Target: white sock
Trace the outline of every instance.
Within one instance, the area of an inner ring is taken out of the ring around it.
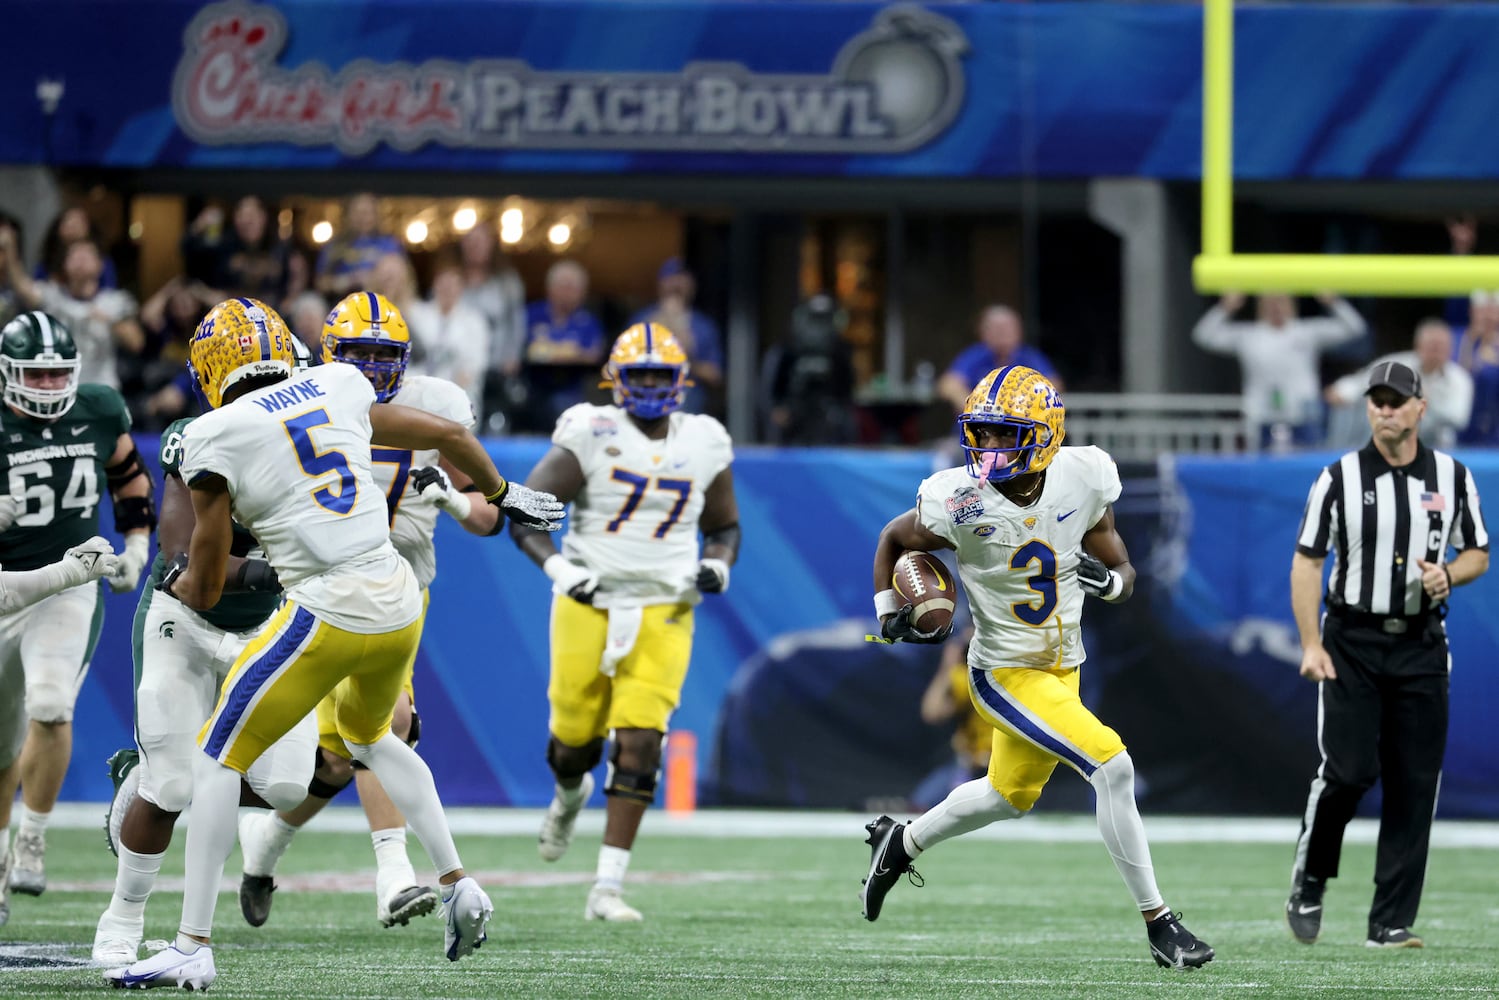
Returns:
[[[388,734],[375,744],[347,744],[354,757],[373,771],[422,844],[440,877],[462,867],[429,767],[413,749],[392,733]]]
[[[179,940],[185,935],[209,937],[225,864],[237,841],[238,806],[241,775],[204,753],[196,753],[193,767],[193,792],[185,851],[185,876],[183,906]]]
[[[403,881],[409,884],[415,884],[415,874],[407,852],[407,837],[405,827],[372,831],[371,836],[378,869],[377,884],[382,876],[388,876],[394,881]]]
[[[997,821],[1017,818],[1023,814],[997,792],[985,776],[959,785],[940,803],[906,826],[903,835],[903,846],[912,858],[945,840],[983,827]]]
[[[115,886],[108,909],[111,914],[121,919],[138,920],[143,918],[145,906],[161,868],[165,852],[154,854],[139,854],[120,844]]]
[[[21,806],[21,818],[17,836],[24,836],[28,834],[44,837],[50,816],[50,811],[40,812],[33,810],[23,804]]]
[[[272,813],[269,819],[264,825],[264,836],[253,858],[246,856],[244,870],[246,874],[268,877],[274,875],[276,867],[290,845],[299,828],[288,823],[278,813]]]
[[[630,850],[605,845],[600,848],[596,873],[595,887],[620,890],[629,864],[631,854]]]
[[[1096,791],[1097,822],[1103,840],[1118,870],[1141,911],[1147,912],[1163,906],[1163,901],[1156,883],[1148,844],[1134,795],[1134,772],[1132,760],[1127,752],[1121,752],[1096,770],[1090,780]]]
[[[174,941],[174,947],[180,952],[187,955],[192,955],[199,949],[207,946],[200,942],[189,936],[187,932],[179,931]]]

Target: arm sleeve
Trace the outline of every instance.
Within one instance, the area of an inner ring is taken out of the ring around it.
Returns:
[[[1311,488],[1297,536],[1296,548],[1298,552],[1311,558],[1320,559],[1325,558],[1332,545],[1332,531],[1337,514],[1336,505],[1338,491],[1335,487],[1341,476],[1333,470],[1340,470],[1340,466],[1334,465],[1323,469]]]
[[[1216,305],[1208,310],[1193,328],[1192,337],[1194,344],[1205,351],[1224,354],[1235,354],[1239,331],[1235,328],[1241,325],[1229,322],[1227,311],[1220,305]]]
[[[1456,476],[1457,509],[1455,513],[1455,529],[1452,534],[1452,546],[1459,551],[1475,548],[1487,551],[1489,541],[1483,517],[1477,488],[1470,471],[1460,462],[1455,462]]]

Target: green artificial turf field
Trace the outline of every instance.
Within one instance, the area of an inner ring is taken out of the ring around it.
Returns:
[[[919,860],[925,888],[902,884],[892,892],[878,924],[863,921],[855,895],[868,860],[860,816],[848,815],[848,836],[703,837],[674,835],[652,816],[635,854],[627,898],[647,915],[642,925],[610,926],[581,920],[599,837],[585,826],[569,855],[555,866],[539,861],[531,837],[462,835],[458,847],[497,905],[488,943],[474,956],[454,965],[441,958],[442,922],[437,914],[388,931],[375,924],[369,838],[356,833],[303,833],[285,859],[271,922],[257,930],[244,925],[231,892],[219,897],[215,996],[264,998],[715,997],[1384,997],[1469,996],[1499,992],[1499,851],[1479,847],[1439,847],[1433,854],[1418,930],[1427,938],[1425,950],[1378,951],[1363,945],[1374,852],[1366,843],[1347,846],[1342,877],[1331,885],[1322,941],[1309,948],[1292,940],[1282,918],[1291,844],[1158,842],[1153,852],[1163,892],[1189,928],[1215,946],[1218,958],[1202,970],[1181,973],[1155,967],[1142,926],[1101,844],[1074,835],[1062,842],[955,839]],[[13,897],[11,922],[0,931],[0,998],[114,995],[86,962],[96,919],[107,901],[114,865],[95,831],[62,828],[49,835],[49,889],[42,898]],[[181,835],[148,910],[147,939],[174,933],[180,903]],[[237,853],[228,874],[238,882]]]

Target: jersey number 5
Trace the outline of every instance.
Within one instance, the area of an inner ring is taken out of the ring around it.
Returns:
[[[331,483],[318,487],[311,492],[313,499],[322,507],[340,515],[347,514],[353,508],[357,494],[357,482],[345,455],[340,451],[318,452],[310,434],[311,428],[329,424],[331,420],[326,410],[319,409],[284,420],[284,426],[293,444],[301,467],[305,474],[312,477],[321,477],[331,473],[338,473],[337,491]]]
[[[1020,621],[1032,626],[1042,626],[1052,614],[1057,604],[1057,584],[1056,579],[1057,561],[1055,552],[1042,541],[1033,539],[1016,550],[1009,563],[1012,570],[1029,571],[1034,564],[1037,571],[1026,580],[1027,584],[1039,597],[1028,602],[1019,602],[1012,604],[1012,611]]]

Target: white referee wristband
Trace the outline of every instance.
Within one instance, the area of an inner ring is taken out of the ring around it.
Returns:
[[[883,618],[888,615],[892,615],[898,612],[903,603],[898,593],[892,588],[877,593],[874,597],[874,605],[877,618]]]

